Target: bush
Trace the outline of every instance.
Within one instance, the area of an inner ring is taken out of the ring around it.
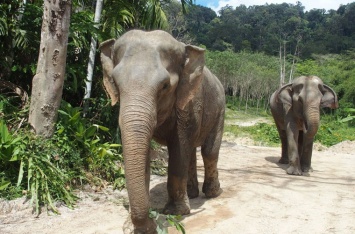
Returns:
[[[109,129],[101,125],[93,124],[87,119],[82,117],[82,110],[78,107],[73,107],[68,103],[63,102],[62,106],[62,110],[59,111],[59,120],[57,126],[57,131],[54,138],[61,147],[67,149],[68,152],[73,149],[79,149],[79,152],[74,152],[75,157],[70,155],[67,159],[63,160],[63,163],[70,167],[75,172],[79,172],[81,168],[85,168],[91,175],[89,176],[96,180],[94,181],[106,180],[115,184],[116,187],[120,189],[124,187],[124,172],[122,166],[123,157],[120,153],[119,154],[121,145],[117,144],[111,144],[107,142],[103,142],[102,138],[108,140],[112,140],[109,133]],[[81,177],[80,173],[77,174]]]
[[[331,146],[346,140],[355,140],[355,134],[354,136],[355,129],[354,127],[345,122],[339,121],[335,119],[330,116],[322,116],[321,120],[321,124],[317,133],[315,137],[315,141],[317,141],[324,145],[329,146]]]
[[[252,137],[254,141],[261,142],[264,144],[273,146],[278,145],[281,143],[277,129],[275,124],[273,124],[259,123],[259,124],[252,126],[243,128],[252,136]]]
[[[74,206],[76,199],[72,189],[84,183],[93,183],[97,186],[104,186],[107,182],[120,189],[124,187],[125,181],[119,144],[109,144],[106,139],[112,140],[107,127],[93,123],[89,119],[83,118],[81,108],[72,107],[67,103],[63,102],[56,127],[56,131],[51,139],[45,139],[33,135],[26,126],[18,125],[13,119],[11,126],[17,126],[22,128],[8,128],[4,121],[0,121],[0,197],[10,199],[18,197],[24,194],[30,197],[36,213],[39,214],[41,205],[45,205],[49,211],[58,212],[54,203],[56,201],[63,201],[69,208]],[[3,105],[0,113],[6,119],[10,119],[5,105]]]

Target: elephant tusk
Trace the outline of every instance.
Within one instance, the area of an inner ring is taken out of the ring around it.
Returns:
[[[304,134],[306,134],[308,129],[306,121],[305,123],[304,121],[303,126],[302,124]]]

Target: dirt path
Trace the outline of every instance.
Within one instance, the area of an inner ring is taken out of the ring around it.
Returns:
[[[220,154],[219,169],[221,184],[224,191],[220,197],[213,199],[205,199],[202,193],[198,198],[191,200],[191,214],[185,217],[183,221],[187,232],[195,234],[220,233],[310,233],[314,234],[335,233],[349,234],[355,232],[355,142],[344,142],[323,151],[314,151],[312,164],[315,171],[308,176],[290,176],[285,173],[285,167],[277,163],[280,153],[279,148],[244,145],[245,141],[237,140],[233,142],[223,142]],[[45,213],[38,218],[34,218],[30,213],[28,203],[22,204],[23,200],[8,202],[0,202],[0,233],[66,233],[81,233],[85,234],[98,233],[122,233],[122,226],[128,214],[126,203],[126,193],[108,190],[104,193],[81,193],[82,200],[74,211],[60,206],[61,216],[53,215],[49,216]],[[152,205],[156,208],[162,208],[167,199],[165,177],[152,176],[151,189]],[[199,182],[202,187],[203,167],[201,157],[199,157]],[[171,229],[168,233],[178,233]]]

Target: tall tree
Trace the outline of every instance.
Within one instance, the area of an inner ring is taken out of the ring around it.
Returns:
[[[116,19],[113,21],[109,21],[114,24],[108,27],[114,28],[117,22],[125,24],[129,27],[138,28],[148,29],[163,28],[167,26],[167,20],[164,12],[161,6],[161,2],[157,0],[151,0],[143,1],[139,0],[137,1],[127,1],[124,3],[121,1],[113,2],[112,6],[107,6],[107,10],[105,13],[108,13],[105,18],[110,17]],[[91,39],[90,50],[86,83],[86,89],[84,99],[90,98],[91,92],[93,72],[95,61],[95,54],[97,47],[97,41],[94,35]],[[99,24],[103,5],[103,0],[97,0],[96,2],[94,24]],[[124,32],[123,27],[120,27],[120,34]],[[118,14],[117,9],[121,9]],[[118,37],[114,33],[113,37]],[[107,0],[107,5],[110,3]]]
[[[36,74],[33,79],[32,88],[32,93],[29,117],[29,122],[35,131],[36,134],[48,137],[52,136],[61,100],[65,74],[67,48],[72,2],[71,0],[56,0],[58,1],[44,0],[44,6],[43,19],[41,33],[41,42],[39,51],[39,55]]]
[[[94,36],[92,36],[91,40],[89,56],[88,68],[87,72],[86,87],[84,99],[86,99],[90,98],[91,94],[92,80],[94,67],[95,61],[95,54],[97,46],[97,38]],[[97,0],[96,3],[95,12],[94,23],[98,23],[100,22],[101,12],[102,12],[103,0]]]
[[[29,121],[36,134],[46,137],[50,137],[54,134],[54,129],[62,96],[64,81],[66,64],[67,46],[72,4],[72,0],[58,0],[54,1],[48,0],[44,0],[44,9],[41,33],[41,41],[38,61],[36,74],[33,79],[32,88],[32,97],[30,106]],[[163,26],[163,18],[166,22],[165,14],[161,9],[159,0],[135,0],[133,1],[125,0],[114,1],[126,6],[133,6],[133,8],[127,8],[123,10],[127,15],[127,10],[131,9],[133,13],[128,13],[140,19],[144,25],[148,25],[148,29],[158,28]],[[192,4],[192,0],[181,0],[183,8],[188,4]],[[134,11],[136,8],[145,9],[142,14],[135,15],[138,11]],[[121,10],[117,8],[116,12]]]

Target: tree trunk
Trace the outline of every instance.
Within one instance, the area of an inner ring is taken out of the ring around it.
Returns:
[[[31,100],[29,118],[29,122],[36,134],[46,137],[51,137],[54,132],[54,126],[56,121],[61,100],[65,74],[67,47],[72,2],[69,0],[56,0],[58,1],[45,0],[44,4],[43,23],[42,23],[40,48],[36,74],[33,79]]]
[[[279,51],[280,69],[280,87],[284,85],[285,84],[286,66],[286,42],[287,41],[283,40],[283,46],[280,41],[280,45]],[[282,51],[283,49],[283,53]]]
[[[301,36],[299,36],[297,40],[297,41],[294,54],[293,56],[292,65],[291,67],[289,79],[289,83],[291,83],[293,79],[293,75],[295,67],[296,61],[297,63],[297,58],[299,51],[299,44],[301,40]]]
[[[90,98],[91,94],[92,82],[93,73],[95,61],[95,56],[97,44],[97,41],[95,37],[93,36],[91,39],[90,49],[88,66],[87,75],[86,86],[86,90],[85,94],[84,99],[86,99]],[[103,0],[98,0],[96,1],[95,14],[94,23],[99,23],[100,21],[101,14],[102,10]]]
[[[285,83],[286,71],[286,42],[284,39],[283,50],[284,50],[283,55],[283,68],[282,81],[283,81],[282,85],[286,84]]]
[[[280,41],[279,55],[280,65],[280,85],[279,85],[281,88],[283,83],[282,78],[282,73],[283,75],[282,68],[283,68],[282,65],[282,46]]]

